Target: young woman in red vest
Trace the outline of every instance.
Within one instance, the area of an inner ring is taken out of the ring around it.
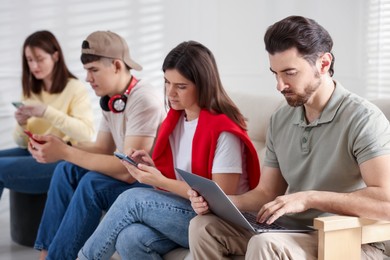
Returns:
[[[246,124],[243,116],[223,88],[213,54],[203,45],[193,41],[181,43],[170,52],[165,59],[162,67],[165,80],[165,95],[169,110],[167,117],[160,128],[153,153],[153,160],[144,151],[130,151],[128,155],[142,162],[135,166],[123,161],[130,174],[140,182],[154,186],[157,189],[134,188],[124,192],[119,196],[94,233],[79,252],[79,259],[108,259],[117,250],[122,259],[162,259],[162,255],[177,247],[188,247],[188,228],[190,220],[196,215],[191,206],[187,193],[189,187],[178,175],[174,169],[176,167],[213,180],[228,194],[242,193],[257,186],[260,174],[260,168],[257,154],[246,132]]]

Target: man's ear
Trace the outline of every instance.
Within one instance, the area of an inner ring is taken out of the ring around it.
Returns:
[[[322,73],[326,73],[328,72],[332,62],[333,57],[331,53],[327,52],[321,56],[320,59],[321,66],[320,71]]]
[[[116,73],[121,71],[124,67],[124,64],[118,59],[114,59],[113,63],[115,70]]]

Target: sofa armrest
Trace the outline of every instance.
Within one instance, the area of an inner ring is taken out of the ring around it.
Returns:
[[[360,259],[361,255],[361,244],[390,240],[390,222],[386,221],[380,221],[363,218],[344,216],[332,216],[328,217],[323,217],[314,219],[314,226],[318,231],[318,260],[339,259]]]

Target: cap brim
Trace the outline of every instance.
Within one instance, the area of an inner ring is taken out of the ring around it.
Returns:
[[[130,59],[127,59],[123,61],[127,64],[125,65],[127,65],[132,69],[139,71],[141,71],[143,69],[142,66]]]

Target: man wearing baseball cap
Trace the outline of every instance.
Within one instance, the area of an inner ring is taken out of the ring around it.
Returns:
[[[144,82],[135,78],[131,73],[131,69],[139,70],[143,68],[131,58],[128,46],[125,40],[117,34],[109,31],[96,31],[91,34],[83,41],[81,60],[87,73],[86,79],[99,97],[103,115],[96,141],[92,143],[83,143],[70,146],[53,136],[36,136],[39,141],[44,141],[43,146],[33,141],[29,149],[37,161],[44,163],[65,160],[56,167],[53,175],[43,215],[34,248],[41,250],[40,259],[76,259],[78,251],[97,226],[102,216],[102,212],[107,211],[120,193],[130,188],[144,186],[136,181],[127,171],[121,162],[112,155],[114,151],[126,152],[131,149],[151,151],[158,128],[165,115],[165,111],[162,101],[150,86]]]

